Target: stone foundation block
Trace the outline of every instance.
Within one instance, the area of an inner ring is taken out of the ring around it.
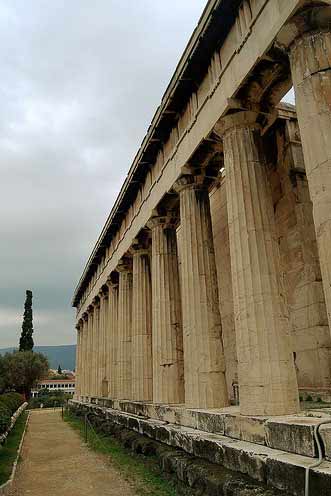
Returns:
[[[288,417],[272,419],[265,421],[266,443],[269,447],[282,450],[288,452],[311,457],[317,456],[317,448],[314,441],[314,426],[321,420],[317,418],[304,418],[296,417],[292,418]]]

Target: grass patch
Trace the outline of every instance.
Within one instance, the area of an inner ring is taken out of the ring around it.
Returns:
[[[92,429],[88,428],[88,444],[90,448],[99,453],[109,456],[113,465],[116,467],[124,478],[133,484],[137,495],[142,496],[176,496],[177,492],[173,483],[163,478],[161,470],[155,458],[142,455],[135,454],[123,447],[115,438],[101,434],[96,435]],[[84,439],[84,421],[69,414],[65,414],[65,419]]]
[[[17,451],[19,447],[26,423],[27,419],[27,412],[23,412],[17,420],[15,425],[13,429],[9,435],[4,445],[0,446],[0,485],[1,485],[8,481],[11,475],[12,469],[17,455]]]

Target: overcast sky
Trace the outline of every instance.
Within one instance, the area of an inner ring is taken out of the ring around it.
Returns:
[[[0,348],[18,345],[26,288],[34,293],[34,309],[35,343],[41,345],[66,344],[75,342],[74,311],[70,304],[74,288],[139,146],[182,52],[204,8],[205,0],[143,0],[122,2],[118,0],[3,0],[0,5],[0,48],[1,70],[0,99],[0,241]]]

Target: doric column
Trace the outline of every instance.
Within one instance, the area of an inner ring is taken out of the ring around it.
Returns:
[[[123,260],[116,269],[119,273],[119,290],[118,313],[118,332],[119,336],[118,365],[118,399],[132,399],[132,265],[129,260]]]
[[[181,241],[182,293],[184,356],[185,390],[185,402],[188,407],[209,408],[222,407],[228,405],[228,396],[225,377],[225,368],[222,338],[221,320],[219,310],[217,277],[213,241],[208,188],[203,183],[199,176],[185,175],[176,182],[176,189],[180,195]]]
[[[176,404],[184,403],[184,375],[183,352],[183,335],[181,309],[177,246],[175,221],[170,217],[154,217],[147,223],[152,232],[152,336],[153,372],[153,403]]]
[[[81,329],[82,323],[83,322],[79,321],[76,326],[77,334],[76,354],[75,377],[75,399],[79,399],[80,395],[81,377],[80,361],[81,347]]]
[[[90,397],[92,396],[92,388],[93,366],[93,328],[94,312],[94,308],[91,304],[88,308],[88,324],[87,328],[88,332],[87,345],[88,343],[87,350],[87,359],[88,359],[86,368],[87,376],[86,375],[87,383],[87,396]]]
[[[306,170],[311,199],[313,204],[313,211],[323,284],[330,329],[331,329],[331,26],[331,6],[326,7],[314,7],[301,13],[291,21],[291,32],[295,33],[296,37],[289,47],[292,76],[296,100],[296,107],[304,154]]]
[[[106,345],[106,335],[108,323],[108,289],[106,285],[99,293],[100,301],[100,310],[99,339],[99,352],[98,356],[99,362],[98,371],[99,369],[98,386],[98,395],[101,397],[108,397],[108,381],[106,367],[107,354]]]
[[[79,347],[77,355],[77,360],[78,368],[77,366],[78,374],[78,390],[76,395],[80,400],[82,393],[82,365],[83,359],[82,361],[83,347],[83,335],[84,323],[83,319],[80,319],[79,323],[79,327],[78,334],[77,333]],[[76,387],[77,385],[77,379],[76,381]]]
[[[107,358],[109,389],[108,396],[113,399],[118,397],[119,377],[119,337],[118,312],[119,284],[114,282],[110,277],[107,282],[109,290],[108,326],[107,327],[108,331]]]
[[[289,336],[289,325],[286,300],[284,301],[279,262],[279,253],[276,234],[271,193],[267,179],[259,126],[256,122],[256,114],[252,112],[242,112],[226,117],[222,123],[229,223],[229,228],[236,336],[238,360],[238,369],[241,413],[245,415],[280,415],[298,412],[298,392],[294,365]]]
[[[82,395],[85,399],[87,395],[87,390],[88,356],[88,314],[87,312],[83,314],[83,342],[82,365],[82,385],[81,387],[82,391]]]
[[[98,396],[98,360],[99,344],[98,346],[99,338],[99,334],[100,312],[100,301],[99,297],[95,297],[93,301],[94,309],[94,314],[92,331],[93,335],[93,343],[92,350],[93,348],[92,367],[92,396]]]
[[[152,308],[151,277],[149,251],[137,244],[130,250],[133,256],[133,281],[132,304],[132,399],[140,401],[148,401],[152,400],[153,393],[152,370]]]

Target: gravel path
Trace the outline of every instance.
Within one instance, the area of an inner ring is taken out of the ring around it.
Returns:
[[[135,492],[129,482],[122,478],[118,471],[111,466],[110,462],[103,457],[89,450],[83,443],[79,435],[66,423],[62,421],[59,411],[43,410],[31,413],[29,424],[23,446],[22,455],[11,496],[109,496],[113,495],[120,496],[135,496]]]

